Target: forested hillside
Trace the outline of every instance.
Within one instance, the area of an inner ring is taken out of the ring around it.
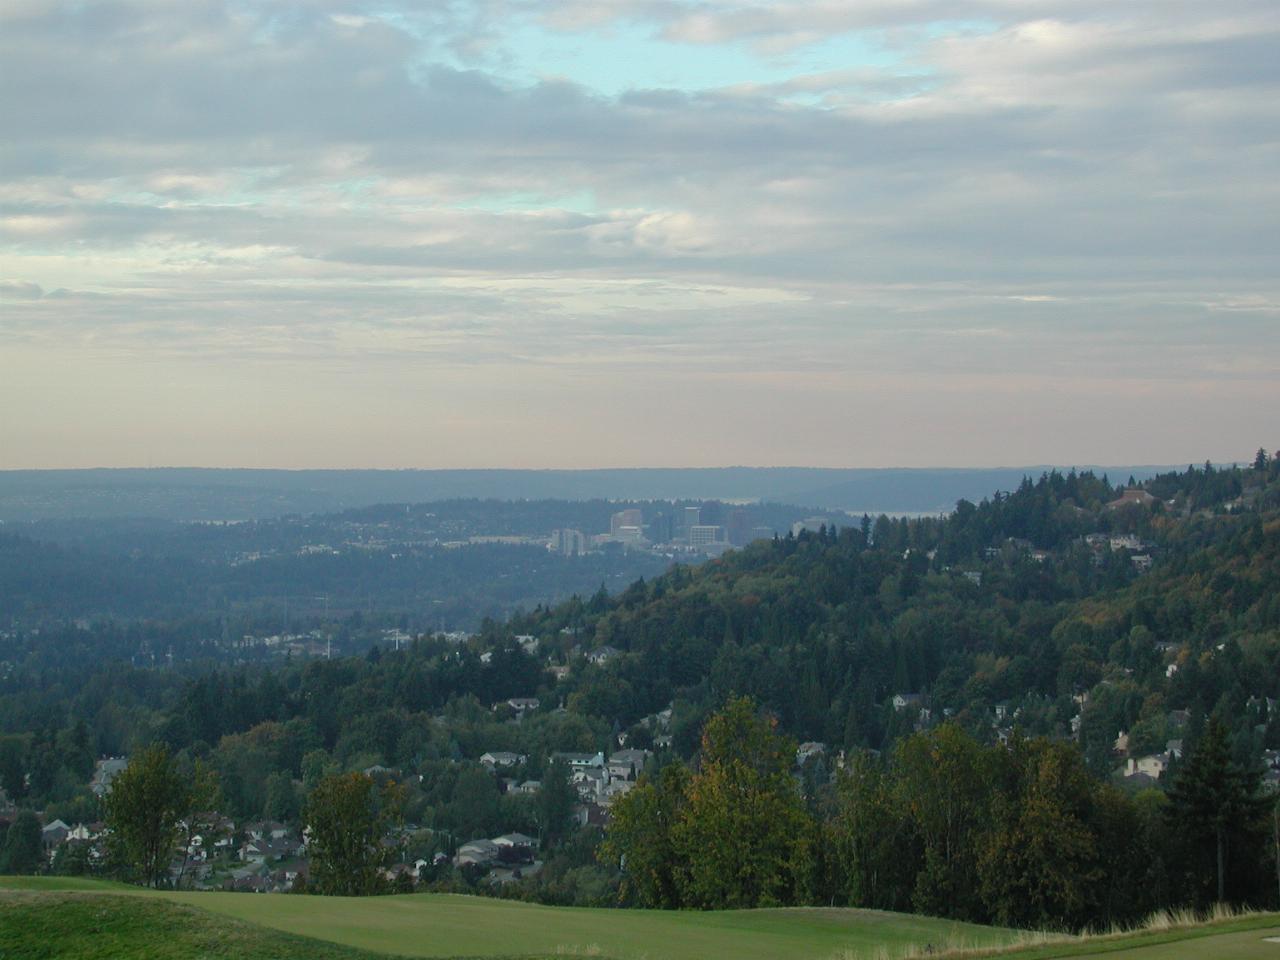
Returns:
[[[594,643],[627,651],[607,671],[585,672],[573,691],[581,710],[629,723],[678,697],[695,713],[719,703],[731,693],[750,694],[780,717],[785,728],[801,739],[879,748],[916,724],[915,713],[884,710],[893,694],[919,694],[935,720],[948,715],[981,736],[989,736],[996,705],[1029,732],[1068,736],[1078,698],[1106,679],[1165,697],[1168,707],[1212,709],[1224,691],[1198,663],[1212,646],[1231,641],[1224,662],[1247,650],[1264,657],[1280,624],[1277,590],[1276,464],[1262,470],[1227,472],[1222,484],[1200,470],[1160,481],[1185,503],[1106,507],[1120,495],[1091,476],[1050,475],[977,506],[962,502],[949,518],[889,521],[754,546],[699,571],[677,570],[652,582],[635,584],[594,616],[570,604],[513,622],[515,632],[554,636],[565,625],[582,625]],[[1276,669],[1252,663],[1231,673],[1250,696],[1275,696]],[[1252,510],[1226,512],[1249,480]],[[1168,663],[1198,661],[1189,673],[1166,677]]]
[[[332,773],[386,768],[405,788],[404,817],[423,828],[415,852],[452,854],[464,838],[524,830],[543,841],[547,868],[506,892],[557,902],[708,906],[830,902],[909,909],[973,920],[1080,926],[1130,918],[1154,906],[1215,899],[1215,863],[1230,863],[1220,895],[1266,903],[1275,889],[1259,797],[1268,749],[1280,748],[1280,461],[1262,454],[1246,469],[1197,468],[1119,487],[1091,474],[1048,474],[942,518],[880,519],[757,543],[696,568],[681,566],[612,595],[603,590],[493,623],[465,642],[430,635],[358,658],[295,657],[275,664],[169,670],[108,663],[9,662],[0,683],[0,782],[12,798],[68,820],[97,815],[84,781],[94,758],[162,741],[184,765],[199,760],[219,775],[222,811],[237,820],[266,817],[300,823],[305,795]],[[746,788],[770,791],[787,837],[759,865],[755,885],[729,887],[712,854],[741,863],[741,839],[771,835],[760,823],[717,819],[716,796]],[[624,746],[642,758],[613,795],[568,785],[556,752],[608,753]],[[1194,784],[1214,784],[1213,763],[1242,790],[1231,827],[1205,834]],[[640,847],[669,850],[670,872],[645,885],[621,866]],[[447,864],[419,883],[488,890],[475,874]],[[616,817],[605,848],[594,826],[612,802]],[[744,786],[733,764],[747,762],[762,778]],[[1034,893],[1035,876],[1053,874],[1055,888]],[[757,743],[746,761],[725,744]],[[1039,836],[1048,846],[1029,854],[1022,839]],[[672,833],[653,832],[654,810]]]

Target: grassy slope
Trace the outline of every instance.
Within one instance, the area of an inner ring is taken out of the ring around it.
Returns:
[[[161,899],[74,892],[9,892],[0,895],[0,958],[7,960],[220,960],[374,960],[378,955],[355,949],[289,935]]]
[[[824,960],[839,952],[870,953],[883,945],[895,954],[913,945],[991,945],[1009,942],[1010,933],[990,928],[881,912],[815,908],[704,913],[557,908],[474,897],[427,894],[372,898],[330,898],[212,893],[150,893],[133,888],[51,878],[13,878],[0,885],[22,889],[100,891],[113,894],[126,893],[190,906],[283,931],[368,950],[423,957],[583,954],[630,960],[696,960],[716,956],[756,960]]]
[[[590,955],[631,960],[689,960],[731,956],[748,960],[826,960],[897,955],[914,947],[994,946],[1010,942],[1011,932],[873,911],[806,909],[685,913],[554,908],[474,897],[423,895],[358,899],[210,893],[159,893],[122,885],[65,878],[0,878],[0,956],[6,960],[65,957],[83,960],[114,958],[244,958],[248,960],[372,960],[372,953],[435,957],[514,957]],[[1280,959],[1280,946],[1261,938],[1280,935],[1280,916],[1269,914],[1198,926],[1055,943],[998,953],[1000,960],[1039,960],[1092,956],[1128,960],[1212,960],[1262,958]]]
[[[1086,938],[1070,943],[1051,945],[1003,954],[1000,960],[1053,960],[1071,957],[1108,957],[1117,960],[1154,960],[1159,957],[1174,960],[1221,960],[1258,957],[1280,958],[1280,944],[1265,942],[1264,937],[1280,936],[1280,916],[1271,913],[1163,930],[1142,931],[1127,935]]]

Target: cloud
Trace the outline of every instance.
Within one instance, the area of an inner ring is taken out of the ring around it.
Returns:
[[[845,385],[865,376],[1066,377],[1075,369],[1116,381],[1264,383],[1280,358],[1280,185],[1280,69],[1274,56],[1280,25],[1258,4],[1052,2],[729,3],[623,0],[609,4],[515,0],[429,5],[105,0],[6,6],[0,48],[10,82],[0,97],[0,264],[6,335],[24,343],[52,370],[68,350],[122,362],[370,364],[370,371],[410,365],[437,377],[465,368],[478,383],[534,383],[538,369],[573,378],[604,368],[637,376],[770,371]],[[618,94],[540,67],[538,44],[567,36],[587,49],[596,41],[709,56],[729,51],[761,73],[721,87],[638,83]]]
[[[41,298],[44,294],[43,290],[39,284],[13,280],[0,280],[0,298],[12,299],[33,300]]]

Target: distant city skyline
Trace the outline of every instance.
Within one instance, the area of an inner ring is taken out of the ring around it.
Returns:
[[[1234,462],[1280,445],[1280,68],[1280,17],[1271,5],[1235,0],[1209,6],[1177,0],[920,3],[703,0],[467,0],[451,4],[322,0],[8,0],[0,19],[0,469],[170,465],[299,468],[585,468],[659,466],[987,467],[1032,464]]]

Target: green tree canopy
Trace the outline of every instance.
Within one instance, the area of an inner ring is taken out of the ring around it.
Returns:
[[[932,914],[965,918],[979,916],[975,878],[976,836],[985,823],[988,788],[986,763],[982,747],[954,723],[947,723],[934,730],[915,734],[901,742],[895,756],[900,804],[908,811],[924,850],[924,868],[918,875],[913,899],[916,910]]]
[[[812,824],[791,769],[795,758],[795,741],[776,732],[776,719],[762,715],[752,699],[740,698],[729,701],[704,727],[697,771],[690,780],[684,812],[675,828],[675,845],[687,865],[682,894],[686,904],[709,909],[742,908],[796,903],[804,898],[810,869]]]
[[[104,803],[107,824],[117,853],[135,876],[145,885],[159,886],[166,873],[180,835],[180,821],[190,813],[194,796],[190,779],[184,776],[165,744],[153,744],[132,757],[128,765],[113,781]]]
[[[386,884],[381,872],[384,856],[382,840],[386,827],[399,814],[400,792],[391,782],[380,788],[369,775],[354,772],[324,777],[308,797],[304,811],[308,834],[308,849],[311,859],[309,891],[332,895],[369,895],[385,892]]]
[[[40,821],[34,812],[24,810],[19,813],[5,834],[3,844],[0,848],[0,873],[27,874],[36,872],[40,867],[42,860],[42,835]]]
[[[1007,750],[993,754],[996,773],[991,808],[991,823],[979,849],[978,870],[983,898],[996,921],[1007,926],[1045,928],[1085,926],[1102,875],[1097,839],[1090,822],[1099,785],[1089,774],[1078,751],[1066,744],[1015,737]]]
[[[682,906],[681,888],[684,884],[687,865],[675,842],[675,836],[687,797],[690,775],[688,768],[680,762],[667,765],[655,779],[643,774],[632,790],[615,800],[608,832],[600,850],[600,860],[621,868],[623,878],[620,893],[623,899],[644,907],[675,908]]]
[[[1216,902],[1224,902],[1232,895],[1227,883],[1236,874],[1245,873],[1251,857],[1256,857],[1265,829],[1262,819],[1268,808],[1267,800],[1260,794],[1260,774],[1232,760],[1226,725],[1216,715],[1211,717],[1201,737],[1192,747],[1169,789],[1169,815],[1176,834],[1191,853],[1187,863],[1201,867],[1198,876],[1216,876]],[[1201,899],[1206,891],[1201,883]]]
[[[546,765],[537,799],[537,820],[543,844],[553,845],[563,839],[570,829],[570,819],[577,796],[574,787],[570,782],[568,765],[561,759],[554,759]]]

